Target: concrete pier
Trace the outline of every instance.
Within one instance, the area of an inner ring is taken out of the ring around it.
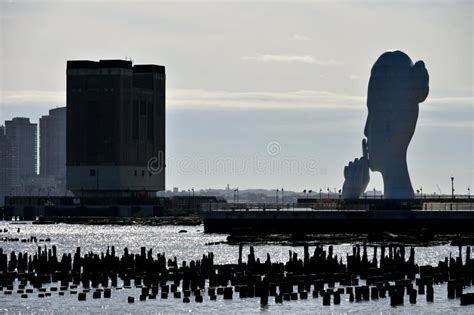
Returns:
[[[206,233],[299,233],[351,233],[390,232],[400,232],[425,229],[438,233],[456,233],[471,232],[474,225],[474,211],[467,210],[459,211],[402,210],[316,210],[257,211],[253,210],[235,211],[223,210],[225,211],[211,211],[203,213],[204,229]]]

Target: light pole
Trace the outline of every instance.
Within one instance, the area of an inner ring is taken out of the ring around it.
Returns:
[[[276,207],[278,207],[278,201],[279,197],[278,199],[279,195],[279,190],[277,187],[276,192]]]
[[[452,199],[456,198],[454,196],[455,189],[454,188],[454,177],[451,177],[452,187]]]
[[[191,207],[192,209],[191,200],[191,191],[188,187],[187,203],[188,211]]]
[[[375,200],[376,196],[375,198],[376,193],[376,189],[374,186],[373,190],[374,194],[373,197]]]
[[[468,199],[470,199],[470,187],[467,188],[468,192]]]
[[[322,199],[322,188],[320,188],[319,196],[320,202]]]
[[[328,194],[328,200],[330,197],[330,189],[328,186],[327,190]]]
[[[282,201],[282,207],[284,204],[284,190],[285,189],[281,188],[282,198],[281,197]]]
[[[421,197],[423,200],[423,190],[421,186],[420,189]]]

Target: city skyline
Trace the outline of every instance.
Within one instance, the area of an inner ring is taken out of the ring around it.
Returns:
[[[387,7],[378,7],[376,16],[366,3],[299,3],[293,6],[283,3],[266,6],[255,4],[165,4],[115,5],[109,15],[107,4],[92,2],[86,5],[41,3],[27,6],[15,2],[2,4],[2,61],[0,122],[16,116],[27,116],[34,122],[50,108],[65,105],[65,71],[67,59],[97,59],[130,57],[142,63],[160,63],[168,67],[167,128],[167,190],[173,187],[218,188],[227,185],[244,188],[269,188],[276,186],[296,190],[342,187],[344,166],[348,157],[357,153],[367,110],[365,102],[370,67],[378,55],[389,50],[400,49],[427,63],[430,71],[430,95],[420,107],[419,124],[408,153],[408,161],[415,190],[421,187],[427,193],[438,192],[437,184],[445,194],[450,191],[450,177],[455,176],[456,193],[464,194],[473,184],[474,155],[473,150],[472,13],[472,3],[466,2],[397,5],[393,3]],[[383,182],[378,174],[371,173],[373,185],[380,190]],[[132,43],[122,43],[116,35],[103,39],[105,33],[129,37]],[[88,10],[87,23],[80,23],[82,10]],[[126,14],[128,25],[122,25],[117,17]],[[70,40],[67,44],[57,40],[65,36],[66,31]],[[268,151],[272,144],[278,149],[277,155]],[[276,23],[284,20],[287,13],[292,23]],[[226,171],[212,167],[222,162]],[[349,26],[357,38],[344,32]],[[35,29],[35,23],[43,23],[43,30]],[[86,38],[89,44],[75,49]],[[393,22],[403,18],[405,23],[401,26]],[[60,29],[54,28],[55,22],[65,26]],[[20,37],[31,39],[25,42],[19,41]],[[284,169],[291,162],[297,166]],[[54,14],[56,22],[47,19]],[[132,36],[139,30],[140,36]]]

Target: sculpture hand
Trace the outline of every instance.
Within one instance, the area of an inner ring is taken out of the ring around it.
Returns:
[[[368,156],[367,144],[366,139],[362,139],[362,147],[363,155],[360,159],[356,158],[355,160],[350,162],[344,169],[344,174],[345,180],[343,186],[342,197],[345,199],[355,199],[359,198],[366,189],[370,179],[369,171]]]

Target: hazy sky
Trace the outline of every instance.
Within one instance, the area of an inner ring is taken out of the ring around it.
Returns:
[[[453,1],[253,2],[212,2],[90,1],[0,1],[0,122],[16,116],[26,116],[36,121],[51,108],[65,105],[65,69],[67,59],[102,59],[131,57],[135,63],[153,63],[165,65],[167,76],[167,188],[178,186],[182,189],[215,187],[266,188],[283,187],[296,190],[342,187],[344,165],[361,154],[360,144],[367,112],[365,101],[370,68],[380,54],[388,50],[403,50],[415,61],[424,60],[430,76],[430,95],[421,105],[417,129],[408,152],[408,164],[414,188],[423,187],[424,192],[437,192],[437,183],[445,194],[450,191],[450,176],[454,176],[458,193],[466,193],[468,185],[474,188],[473,61],[473,1]],[[369,188],[382,189],[381,175],[372,173]]]

